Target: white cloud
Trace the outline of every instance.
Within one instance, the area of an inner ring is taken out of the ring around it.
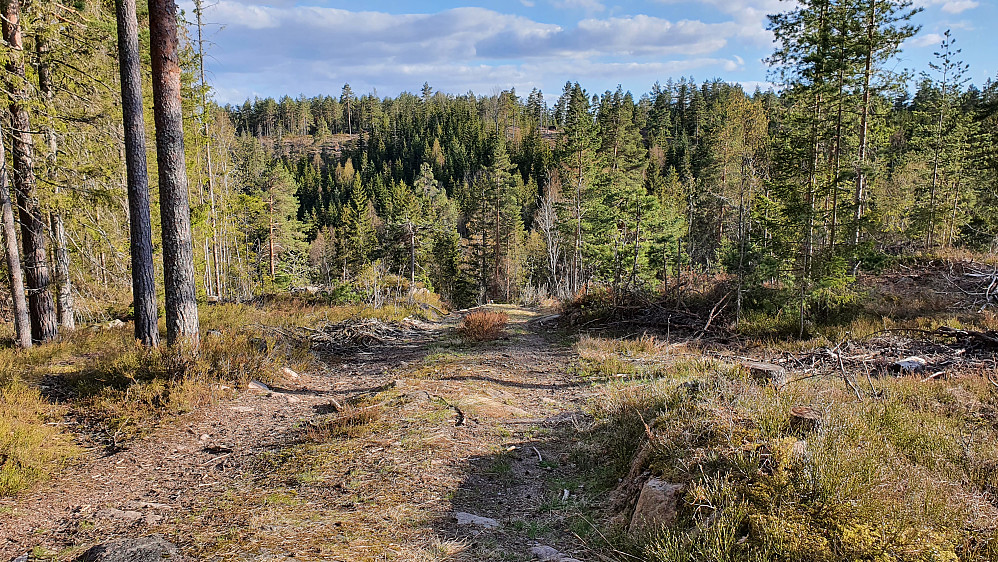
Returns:
[[[721,13],[732,17],[733,24],[738,27],[737,37],[757,45],[769,45],[772,41],[772,34],[766,30],[768,15],[794,9],[796,3],[792,1],[770,0],[653,0],[662,4],[700,4],[709,6]]]
[[[916,48],[922,47],[937,46],[943,41],[943,36],[938,33],[926,33],[928,34],[919,35],[909,40],[907,43]]]
[[[360,93],[377,88],[386,94],[416,88],[426,79],[438,90],[454,92],[489,91],[495,86],[525,88],[562,83],[566,80],[624,82],[631,78],[649,83],[680,73],[703,69],[724,73],[744,71],[744,59],[735,55],[718,56],[733,38],[743,37],[743,27],[735,22],[708,23],[691,20],[672,21],[645,15],[583,19],[574,25],[563,26],[481,8],[457,8],[429,14],[397,14],[343,10],[319,6],[264,5],[252,0],[221,0],[206,9],[206,18],[225,27],[214,36],[210,67],[220,100],[234,102],[251,95],[312,94],[334,92],[347,81]]]
[[[916,3],[922,7],[937,6],[944,12],[951,14],[959,14],[978,7],[981,3],[975,0],[920,0]]]

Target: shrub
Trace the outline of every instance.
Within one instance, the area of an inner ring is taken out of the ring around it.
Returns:
[[[464,317],[458,330],[462,337],[469,341],[481,342],[486,341],[493,341],[506,336],[506,328],[508,321],[508,315],[503,312],[484,310],[480,310],[468,314]]]

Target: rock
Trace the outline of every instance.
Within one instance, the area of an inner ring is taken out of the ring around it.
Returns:
[[[138,511],[130,510],[123,510],[112,508],[102,510],[97,513],[98,516],[106,519],[114,519],[131,524],[137,524],[143,521],[150,523],[158,522],[159,516],[152,515],[147,516]],[[149,518],[153,518],[152,522]]]
[[[270,392],[269,387],[263,383],[256,380],[251,380],[246,387],[250,390],[265,392]]]
[[[702,391],[703,385],[700,381],[696,380],[690,380],[677,385],[680,389],[684,390],[689,397],[695,397]]]
[[[483,527],[489,529],[493,529],[499,527],[499,522],[496,520],[491,518],[483,517],[464,512],[455,512],[454,516],[458,525],[474,525]]]
[[[911,356],[893,363],[889,368],[892,372],[903,374],[908,374],[919,373],[925,370],[928,362],[923,358],[915,356]]]
[[[283,367],[282,369],[282,373],[286,376],[292,379],[296,379],[300,378],[300,375],[293,370],[287,367]]]
[[[228,409],[235,412],[242,413],[250,413],[256,410],[255,408],[248,406],[230,406]]]
[[[25,554],[21,555],[13,559],[11,562],[28,562],[29,558],[29,554]]]
[[[176,546],[166,541],[160,535],[152,535],[147,537],[116,540],[92,547],[75,560],[75,562],[160,562],[164,561],[179,562],[184,560]]]
[[[769,383],[778,386],[784,386],[788,381],[788,377],[786,369],[778,365],[763,362],[751,361],[742,361],[741,366],[746,369],[754,380],[765,383]]]
[[[542,545],[538,545],[531,548],[531,553],[537,558],[545,562],[579,562],[581,561],[563,554],[552,547]]]
[[[679,499],[684,486],[666,482],[657,478],[650,478],[642,488],[637,501],[628,531],[632,535],[657,530],[662,527],[673,524],[676,519]]]

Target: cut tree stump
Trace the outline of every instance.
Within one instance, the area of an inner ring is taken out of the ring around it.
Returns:
[[[815,430],[821,421],[822,413],[819,411],[809,407],[798,406],[791,409],[790,423],[793,428],[808,431]]]
[[[769,363],[754,361],[741,361],[741,366],[746,369],[754,380],[764,383],[772,384],[776,386],[784,386],[788,381],[788,377],[786,369],[781,366]]]

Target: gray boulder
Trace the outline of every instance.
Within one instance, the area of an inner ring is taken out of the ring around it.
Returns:
[[[184,559],[175,545],[165,540],[160,535],[153,535],[145,537],[115,540],[92,547],[82,554],[75,562],[182,562]]]

